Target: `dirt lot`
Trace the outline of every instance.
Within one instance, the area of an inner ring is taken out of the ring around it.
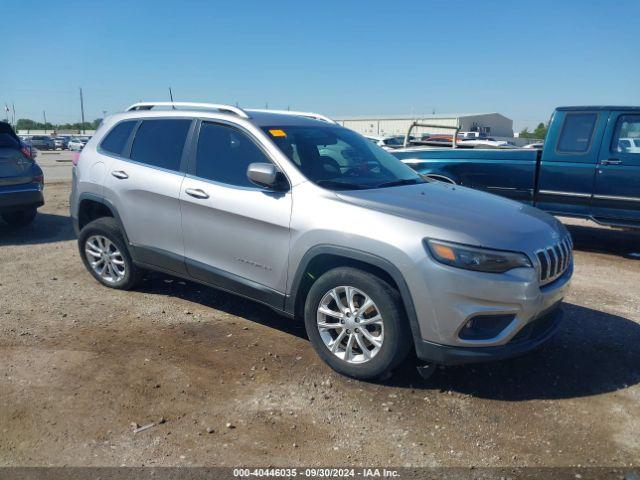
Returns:
[[[640,249],[640,235],[576,224],[571,227],[577,248],[575,278],[567,303],[567,319],[559,334],[541,350],[509,362],[471,367],[442,369],[428,383],[419,379],[410,361],[386,384],[357,383],[335,374],[316,357],[301,327],[265,308],[228,294],[163,275],[149,274],[139,291],[119,292],[102,287],[85,271],[79,259],[68,212],[68,183],[47,185],[47,203],[33,226],[19,232],[0,225],[0,465],[90,465],[113,466],[224,465],[333,465],[454,466],[563,465],[638,465],[640,456],[640,260],[629,254]],[[165,418],[165,422],[135,434],[132,424],[144,425]]]

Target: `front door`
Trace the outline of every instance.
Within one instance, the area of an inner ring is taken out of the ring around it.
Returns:
[[[640,224],[640,112],[613,111],[610,117],[605,138],[612,138],[611,143],[603,144],[600,152],[592,204],[592,216],[600,221],[607,222],[614,219],[618,223]]]
[[[289,229],[292,201],[290,192],[276,192],[261,188],[249,181],[246,174],[249,163],[271,161],[255,139],[236,127],[222,123],[203,121],[200,126],[194,160],[183,183],[181,191],[182,221],[187,269],[194,278],[230,291],[256,299],[278,308],[283,308],[289,249]]]

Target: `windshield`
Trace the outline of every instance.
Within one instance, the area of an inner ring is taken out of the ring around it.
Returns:
[[[387,152],[355,132],[341,127],[279,127],[275,126],[262,128],[280,149],[299,169],[309,180],[325,188],[333,190],[345,190],[379,188],[420,183],[426,182],[415,171]]]

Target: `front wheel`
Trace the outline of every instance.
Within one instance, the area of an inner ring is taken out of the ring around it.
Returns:
[[[383,378],[396,366],[405,359],[411,348],[411,334],[403,310],[399,293],[385,281],[365,271],[348,267],[344,267],[331,270],[322,275],[312,286],[307,297],[305,307],[305,324],[307,333],[313,346],[321,358],[337,372],[357,379],[370,380]]]
[[[17,211],[3,213],[2,216],[3,220],[12,226],[21,227],[29,225],[35,219],[37,212],[37,208],[29,208],[29,209]]]

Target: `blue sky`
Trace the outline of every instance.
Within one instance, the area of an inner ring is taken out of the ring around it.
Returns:
[[[119,0],[65,1],[1,0],[3,46],[0,50],[0,103],[15,101],[17,116],[41,119],[44,109],[50,122],[79,121],[78,86],[84,87],[86,117],[90,120],[117,111],[138,100],[167,100],[167,86],[172,85],[175,99],[236,103],[248,107],[286,108],[316,111],[335,116],[346,115],[498,111],[514,119],[517,130],[547,120],[554,106],[577,104],[640,104],[640,63],[638,54],[640,1],[542,1],[532,2],[496,1],[353,1],[345,0],[201,1],[189,0],[123,1]]]

